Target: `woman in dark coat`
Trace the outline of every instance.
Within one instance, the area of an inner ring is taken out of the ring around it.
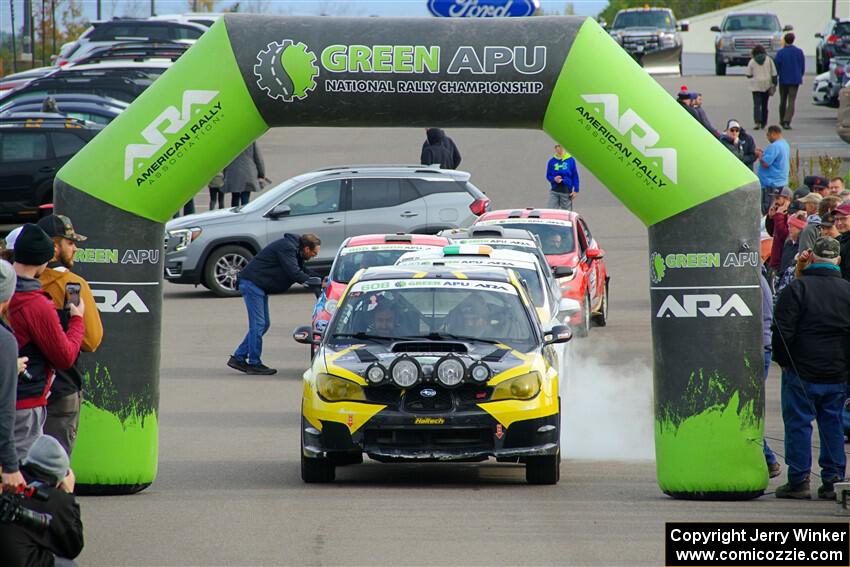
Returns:
[[[234,207],[247,204],[250,199],[250,193],[260,189],[260,180],[265,178],[264,162],[256,143],[252,143],[224,169],[224,185],[220,191],[232,194],[230,206]]]

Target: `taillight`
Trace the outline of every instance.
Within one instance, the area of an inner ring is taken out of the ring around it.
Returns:
[[[827,37],[826,42],[830,44],[838,43],[839,39],[840,39],[838,35],[832,34]]]
[[[484,214],[489,209],[490,203],[489,198],[475,199],[469,206],[470,211],[477,216]]]
[[[839,77],[843,76],[845,73],[845,67],[843,66],[836,66],[835,71],[836,76]]]

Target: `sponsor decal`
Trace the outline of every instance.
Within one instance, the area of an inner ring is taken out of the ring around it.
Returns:
[[[352,413],[349,413],[347,416],[347,424],[349,427],[353,426],[354,422],[354,417]]]
[[[103,313],[149,313],[149,309],[134,290],[130,290],[120,296],[118,290],[106,289],[92,289],[92,294],[99,311]]]
[[[221,101],[215,102],[220,91],[206,90],[187,90],[183,92],[180,108],[169,106],[140,132],[146,143],[136,144],[128,144],[125,149],[124,170],[124,179],[128,180],[135,175],[137,186],[154,183],[169,167],[173,166],[199,143],[203,140],[204,136],[217,125],[224,116]]]
[[[398,280],[356,283],[351,289],[349,294],[394,288],[398,289],[405,288],[457,288],[475,290],[495,291],[502,293],[517,294],[516,288],[512,285],[499,282],[468,280],[419,279],[410,279],[406,280]]]
[[[349,254],[362,252],[385,251],[416,251],[435,248],[434,246],[426,245],[402,245],[389,243],[387,244],[380,244],[356,246],[345,248],[340,251],[340,255],[344,256]]]
[[[727,253],[721,263],[721,253],[713,252],[673,253],[665,255],[653,251],[650,256],[650,278],[653,283],[657,284],[662,282],[668,270],[673,269],[744,267],[756,267],[760,265],[759,252]]]
[[[433,15],[441,17],[466,17],[477,18],[500,17],[521,17],[532,16],[540,6],[539,0],[428,0],[428,9]]]
[[[112,264],[132,264],[137,265],[150,263],[151,264],[158,264],[161,250],[157,249],[127,250],[122,253],[119,249],[85,248],[78,248],[74,257],[74,262],[85,263]]]
[[[416,425],[441,425],[445,424],[445,418],[441,417],[434,418],[432,417],[416,417],[414,423]]]
[[[269,97],[287,103],[303,100],[316,90],[332,93],[464,94],[478,95],[485,94],[537,95],[543,91],[543,82],[531,80],[499,81],[469,79],[474,78],[483,79],[509,69],[521,75],[537,75],[545,69],[547,60],[547,46],[461,46],[449,53],[437,45],[356,45],[335,44],[325,47],[318,57],[306,44],[289,39],[269,43],[259,52],[253,69],[258,88]],[[441,72],[458,77],[451,80],[428,78]],[[354,75],[354,78],[342,78],[335,75]],[[377,75],[374,79],[357,75]]]
[[[503,435],[504,437],[504,432],[502,424],[497,424],[496,426],[496,430],[495,435],[498,439],[502,439]]]
[[[452,242],[459,244],[467,244],[490,245],[495,247],[500,245],[521,247],[528,248],[537,248],[536,244],[531,240],[511,239],[488,238],[470,239],[454,239],[453,237]]]
[[[509,260],[503,260],[484,258],[485,259],[461,258],[448,258],[444,257],[436,258],[420,258],[415,257],[398,261],[397,266],[409,267],[412,265],[419,264],[426,266],[431,266],[435,264],[449,266],[475,266],[494,267],[515,268],[536,271],[536,266],[534,263]]]
[[[603,146],[636,173],[647,186],[660,189],[677,182],[677,151],[672,148],[657,147],[661,140],[660,134],[631,108],[627,108],[620,115],[620,102],[617,94],[587,94],[580,97],[590,105],[586,108],[583,104],[575,108],[579,122],[592,132]]]
[[[550,218],[501,218],[499,219],[488,219],[481,221],[477,221],[474,225],[483,225],[524,224],[534,225],[532,224],[572,227],[572,222],[566,220]]]
[[[656,318],[694,318],[701,316],[713,318],[717,317],[736,316],[748,317],[753,316],[752,312],[742,298],[737,294],[732,294],[725,302],[720,294],[684,294],[680,300],[673,295],[669,295],[665,298],[656,314]]]

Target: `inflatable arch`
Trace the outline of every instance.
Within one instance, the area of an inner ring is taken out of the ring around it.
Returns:
[[[470,20],[437,19],[292,18],[226,14],[152,86],[58,173],[55,192],[57,212],[68,212],[89,237],[80,270],[101,300],[106,339],[95,357],[84,358],[88,387],[73,464],[82,488],[95,493],[130,493],[151,484],[157,472],[158,394],[163,258],[163,223],[245,147],[273,126],[427,126],[543,129],[585,165],[649,228],[657,477],[661,491],[679,498],[750,498],[762,494],[768,479],[762,451],[763,401],[758,235],[759,195],[756,176],[702,128],[591,19],[576,17]]]

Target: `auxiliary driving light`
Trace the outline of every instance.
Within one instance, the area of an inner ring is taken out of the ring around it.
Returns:
[[[490,378],[491,374],[490,368],[483,362],[480,361],[475,363],[471,366],[469,371],[472,378],[474,380],[481,383],[485,382]]]
[[[377,384],[383,381],[386,377],[386,372],[385,368],[378,363],[372,363],[366,370],[366,377],[369,382],[373,384]]]
[[[407,388],[413,386],[419,381],[421,374],[421,370],[419,365],[414,358],[403,356],[394,361],[390,368],[390,372],[392,380],[398,387]]]
[[[438,381],[445,386],[450,387],[456,386],[462,381],[465,374],[465,367],[462,361],[454,356],[450,355],[443,358],[436,364],[435,369],[436,376]]]

